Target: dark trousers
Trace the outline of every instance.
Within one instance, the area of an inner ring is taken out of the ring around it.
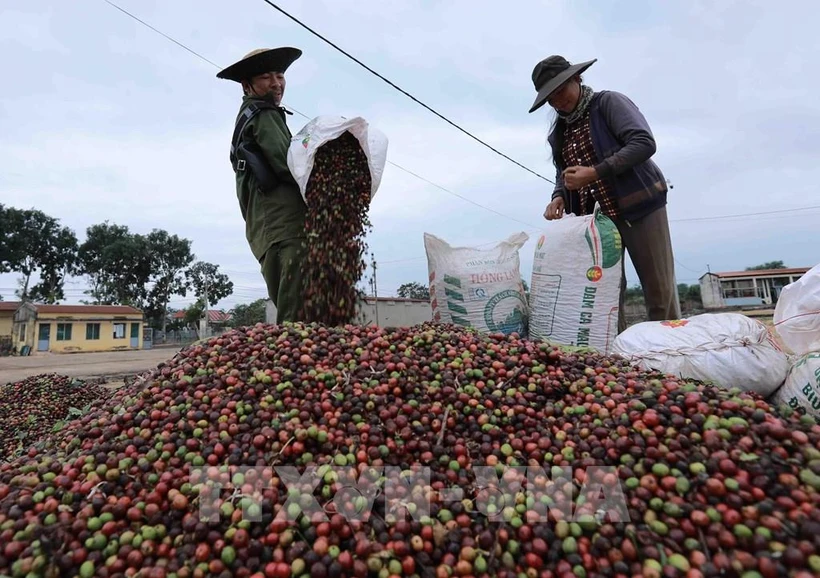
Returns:
[[[303,246],[304,239],[298,238],[274,244],[266,252],[261,261],[262,273],[266,283],[269,297],[277,309],[277,324],[281,324],[287,321],[293,322],[297,321],[303,301],[303,288],[302,265],[304,261],[305,250]]]
[[[628,252],[639,278],[643,291],[648,319],[652,321],[672,320],[681,318],[681,313],[675,273],[675,263],[672,248],[666,208],[662,207],[638,221],[625,222],[620,220],[614,220],[621,235],[624,250]],[[618,328],[619,333],[627,328],[625,313],[626,277],[624,273],[621,287]],[[623,258],[621,270],[625,269]]]

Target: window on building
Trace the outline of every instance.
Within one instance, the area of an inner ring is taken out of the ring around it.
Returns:
[[[126,334],[126,323],[114,323],[114,328],[113,335],[114,339],[124,339]]]
[[[57,341],[68,341],[72,339],[72,323],[57,323]]]
[[[100,323],[88,323],[86,326],[86,340],[100,340]]]
[[[27,326],[26,323],[21,323],[19,329],[19,341],[21,342],[25,342],[27,330]]]

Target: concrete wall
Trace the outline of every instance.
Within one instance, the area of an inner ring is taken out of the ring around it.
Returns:
[[[373,298],[369,298],[359,306],[356,323],[360,325],[371,325],[376,324],[381,327],[407,327],[416,325],[426,322],[432,321],[432,309],[430,303],[426,301],[416,300],[381,298],[376,302]],[[266,300],[266,324],[276,324],[276,309],[271,300]]]
[[[722,291],[719,278],[711,274],[706,274],[700,279],[701,297],[704,309],[716,309],[726,307],[722,295]]]
[[[376,324],[381,327],[408,327],[432,321],[432,308],[429,302],[412,300],[401,300],[381,299],[377,302],[369,298],[359,309],[360,324],[365,325]]]
[[[14,311],[0,311],[0,336],[5,336],[12,335],[12,330]]]

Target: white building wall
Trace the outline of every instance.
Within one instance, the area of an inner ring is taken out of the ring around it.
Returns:
[[[432,321],[432,309],[429,302],[423,301],[380,298],[378,302],[370,298],[359,306],[356,323],[360,325],[377,325],[381,327],[408,327]],[[276,309],[271,300],[266,300],[266,324],[276,324]]]
[[[701,297],[704,309],[717,309],[725,306],[721,290],[720,280],[716,275],[710,274],[706,274],[700,279]]]

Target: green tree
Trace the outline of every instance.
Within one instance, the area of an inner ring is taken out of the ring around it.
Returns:
[[[703,305],[702,304],[701,288],[699,284],[690,285],[687,294],[687,299],[699,305]]]
[[[208,307],[216,305],[220,300],[229,296],[233,293],[233,284],[226,274],[220,273],[218,265],[201,261],[197,261],[186,271],[185,275],[197,299],[204,301],[205,294],[207,294]]]
[[[643,289],[642,289],[641,285],[637,284],[633,286],[626,289],[625,296],[625,301],[628,303],[643,303],[644,301]]]
[[[12,260],[12,250],[10,245],[12,240],[8,214],[9,210],[2,204],[0,204],[0,273],[6,273],[10,271],[10,267]]]
[[[79,248],[80,272],[90,278],[92,288],[86,292],[92,299],[92,304],[123,304],[141,308],[145,306],[148,295],[146,285],[151,276],[152,262],[151,248],[146,237],[131,233],[127,227],[106,222],[88,227],[86,240]]]
[[[170,235],[167,231],[155,229],[145,238],[151,257],[151,273],[150,280],[154,283],[147,295],[146,313],[149,318],[158,321],[163,333],[166,333],[168,304],[172,296],[177,295],[185,297],[190,285],[185,275],[185,269],[191,265],[195,258],[191,250],[191,241],[174,235]]]
[[[416,282],[403,283],[398,289],[397,292],[398,297],[408,299],[417,299],[430,300],[429,287]]]
[[[66,276],[72,273],[77,261],[78,244],[76,236],[72,230],[59,224],[58,220],[36,209],[22,210],[3,206],[0,220],[3,234],[0,243],[0,270],[8,272],[16,272],[21,274],[18,296],[21,300],[35,300],[52,304],[65,298],[63,286]],[[30,286],[31,278],[34,273],[38,273],[40,280],[35,286]]]
[[[746,271],[766,270],[777,269],[783,269],[787,268],[782,259],[777,261],[772,261],[768,262],[758,265],[746,268]]]
[[[266,323],[266,299],[259,299],[249,304],[240,304],[234,307],[231,313],[233,317],[233,324],[235,327],[252,326],[258,323]]]
[[[202,318],[205,312],[205,308],[203,299],[198,299],[197,301],[185,310],[184,322],[186,326],[191,325],[197,325]]]
[[[689,285],[685,283],[679,283],[677,286],[679,301],[682,305],[687,299],[689,290]]]

